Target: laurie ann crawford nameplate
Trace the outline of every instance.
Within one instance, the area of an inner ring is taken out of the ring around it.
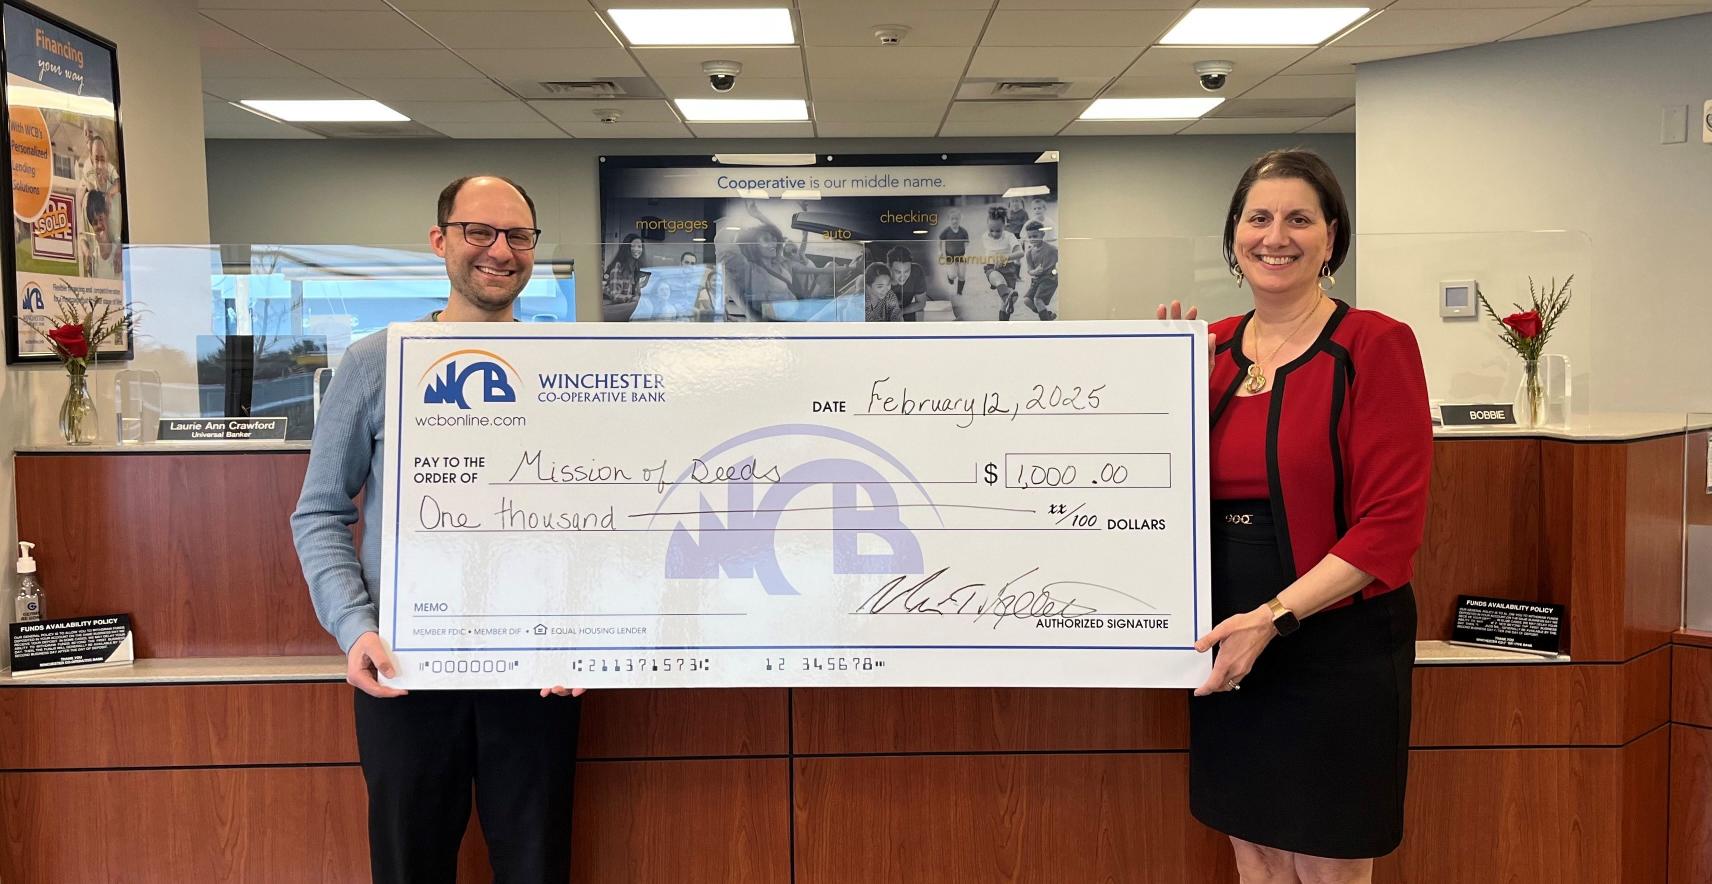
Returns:
[[[1206,337],[1203,322],[1054,322],[1042,330],[1000,324],[844,325],[398,324],[389,329],[380,634],[395,654],[400,688],[478,688],[859,685],[1196,687],[1209,674],[1210,660],[1191,646],[1209,628]]]

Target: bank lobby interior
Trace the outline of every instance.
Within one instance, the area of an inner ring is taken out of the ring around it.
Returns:
[[[196,339],[225,329],[233,291],[260,291],[278,256],[423,248],[436,193],[460,174],[503,173],[530,188],[544,235],[537,267],[561,321],[602,322],[601,157],[724,154],[1056,154],[1062,320],[1142,319],[1175,296],[1217,318],[1247,309],[1217,255],[1225,205],[1240,172],[1263,151],[1302,145],[1322,155],[1340,177],[1356,221],[1356,242],[1333,295],[1413,326],[1435,403],[1512,402],[1521,375],[1490,320],[1441,317],[1440,283],[1475,278],[1500,306],[1526,298],[1528,284],[1574,277],[1575,301],[1550,349],[1570,366],[1560,412],[1540,427],[1436,428],[1429,520],[1414,572],[1420,610],[1406,837],[1374,874],[1387,884],[1694,884],[1712,881],[1712,354],[1712,305],[1703,261],[1712,232],[1712,147],[1698,131],[1712,97],[1712,4],[1655,0],[1375,0],[1354,25],[1306,46],[1161,44],[1192,7],[1284,8],[1284,0],[753,0],[35,0],[40,9],[114,43],[118,58],[131,291],[142,312],[134,359],[98,362],[90,377],[104,419],[95,445],[68,448],[56,422],[66,375],[56,364],[8,364],[0,374],[0,549],[35,542],[52,618],[127,612],[135,623],[135,665],[0,681],[0,881],[13,882],[346,882],[368,880],[365,800],[342,654],[314,617],[287,523],[305,474],[308,439],[234,445],[119,444],[111,398],[120,369],[158,371],[168,399],[196,382]],[[576,882],[1200,884],[1237,881],[1227,842],[1188,814],[1188,691],[891,687],[598,690],[584,697],[572,838]],[[610,8],[785,7],[793,30],[781,45],[639,46],[613,24]],[[1459,594],[1563,605],[1563,654],[1553,657],[1448,645]],[[1231,60],[1222,104],[1194,120],[1084,119],[1096,98],[1203,97],[1194,62]],[[241,109],[243,99],[366,99],[408,117],[396,123],[292,124]],[[808,119],[767,122],[688,121],[675,98],[801,99]],[[460,860],[460,881],[490,881],[479,823],[472,821]],[[738,60],[743,71],[729,95],[711,92],[702,62]],[[617,82],[626,94],[564,98],[547,83]]]

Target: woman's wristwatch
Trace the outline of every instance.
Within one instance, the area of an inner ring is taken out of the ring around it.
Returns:
[[[1300,625],[1299,620],[1294,613],[1284,606],[1279,598],[1274,597],[1267,602],[1272,618],[1272,623],[1276,633],[1280,638],[1296,632]]]

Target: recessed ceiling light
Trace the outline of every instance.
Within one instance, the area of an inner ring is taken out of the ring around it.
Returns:
[[[290,122],[402,122],[410,119],[377,101],[364,99],[360,100],[253,100],[247,99],[240,102],[243,106],[254,109],[277,119]]]
[[[1079,116],[1080,120],[1183,120],[1199,118],[1224,101],[1222,97],[1193,97],[1189,98],[1105,98],[1096,100]]]
[[[1231,45],[1308,46],[1321,44],[1370,11],[1366,7],[1329,7],[1323,8],[1194,8],[1158,42],[1162,45],[1195,45],[1216,46]]]
[[[773,100],[751,99],[675,99],[675,104],[690,122],[784,122],[805,121],[809,119],[805,100],[798,99],[781,99]]]
[[[630,44],[635,46],[746,45],[787,45],[796,42],[788,8],[753,8],[748,9],[611,9],[607,12]]]
[[[1044,185],[1035,185],[1033,186],[1019,186],[1009,187],[1000,198],[1007,199],[1018,197],[1043,196],[1051,194],[1051,187]]]

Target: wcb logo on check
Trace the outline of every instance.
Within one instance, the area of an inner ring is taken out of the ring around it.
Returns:
[[[478,380],[479,401],[483,403],[516,403],[516,394],[509,377],[517,371],[505,359],[489,351],[477,349],[464,349],[442,356],[419,379],[424,384],[423,403],[431,405],[456,404],[459,409],[468,411],[471,407],[469,396],[472,378]]]

